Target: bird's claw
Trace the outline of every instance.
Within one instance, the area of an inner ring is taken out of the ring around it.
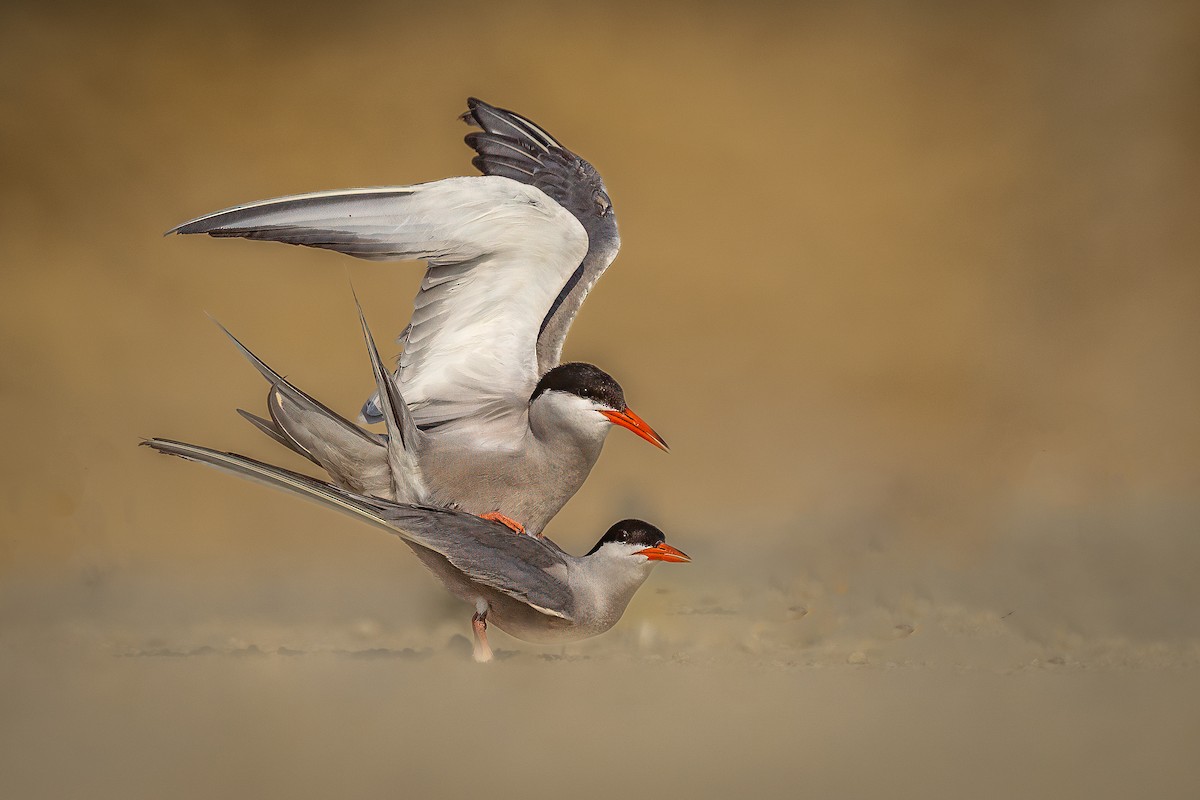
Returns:
[[[525,528],[522,524],[512,519],[497,511],[498,512],[490,512],[480,515],[482,519],[499,522],[518,534],[525,534]]]

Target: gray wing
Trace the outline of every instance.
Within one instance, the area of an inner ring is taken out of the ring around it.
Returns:
[[[248,203],[204,215],[172,228],[164,234],[205,234],[217,238],[241,238],[272,241],[331,250],[367,260],[389,260],[418,257],[410,241],[397,241],[389,235],[397,225],[391,217],[403,209],[406,201],[420,187],[369,187],[356,189],[315,192]]]
[[[588,248],[588,235],[576,217],[536,187],[497,176],[452,178],[416,186],[325,192],[258,202],[218,212],[179,226],[175,232],[264,239],[324,248],[368,259],[421,259],[429,262],[405,336],[397,381],[417,425],[426,427],[498,409],[523,409],[540,376],[537,354],[540,326],[563,286],[583,260]]]
[[[604,183],[592,165],[564,147],[536,124],[514,112],[492,106],[475,98],[469,98],[464,121],[484,129],[467,135],[466,142],[478,153],[472,162],[484,175],[499,175],[537,187],[576,217],[588,234],[588,250],[582,261],[564,282],[540,325],[537,347],[539,375],[559,364],[563,344],[571,324],[591,288],[615,258],[620,245],[615,215]]]
[[[447,509],[405,504],[390,504],[380,512],[404,537],[444,556],[451,564],[473,580],[488,586],[523,602],[541,613],[570,620],[575,615],[574,599],[565,582],[567,570],[564,552],[546,538],[517,534],[502,524],[482,519],[473,515]]]
[[[171,440],[151,439],[141,443],[161,453],[173,455],[300,495],[364,521],[440,554],[471,580],[501,592],[546,615],[570,620],[575,612],[573,598],[561,577],[567,573],[566,555],[547,539],[515,534],[504,525],[458,511],[388,501],[344,490],[318,479],[238,455]]]

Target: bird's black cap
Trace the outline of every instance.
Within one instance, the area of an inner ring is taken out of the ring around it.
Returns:
[[[614,524],[586,555],[591,555],[606,543],[613,542],[625,543],[650,548],[665,542],[665,534],[652,524],[636,519],[625,519]]]
[[[622,411],[627,407],[622,388],[611,376],[594,365],[574,362],[560,365],[548,371],[540,380],[530,398],[530,404],[546,391],[561,391],[599,402],[616,411]]]

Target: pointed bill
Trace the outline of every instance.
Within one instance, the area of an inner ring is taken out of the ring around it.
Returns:
[[[602,410],[598,411],[614,424],[628,429],[640,437],[663,450],[669,452],[669,447],[663,438],[658,434],[642,419],[627,406],[623,411]]]
[[[691,561],[690,557],[681,551],[663,542],[661,542],[653,547],[638,551],[634,554],[642,555],[651,560],[655,560],[674,563],[686,563]]]

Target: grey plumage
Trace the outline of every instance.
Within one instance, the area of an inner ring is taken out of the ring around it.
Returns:
[[[174,455],[296,494],[357,518],[403,539],[451,592],[476,606],[478,613],[515,637],[537,642],[573,641],[602,633],[618,621],[631,598],[649,574],[653,556],[641,554],[652,539],[644,539],[638,544],[623,545],[611,530],[586,557],[572,557],[548,539],[517,535],[501,524],[458,511],[421,505],[397,503],[345,490],[314,478],[239,455],[171,440],[153,439],[141,443],[161,453]],[[646,524],[628,520],[652,532],[657,548],[678,555],[665,560],[686,561],[687,557],[664,544],[661,532]],[[607,549],[600,546],[612,540]]]
[[[422,446],[422,435],[399,391],[384,367],[360,304],[355,296],[356,308],[380,399],[381,412],[387,428],[386,446],[387,458],[392,478],[392,491],[390,498],[398,500],[419,500],[425,498],[426,492],[419,460]]]
[[[337,425],[348,435],[362,440],[364,444],[381,445],[385,442],[384,438],[364,430],[348,420],[342,417],[319,401],[297,388],[251,351],[222,324],[210,316],[212,320],[239,351],[264,378],[270,384],[291,402],[301,408],[321,415]],[[242,411],[243,416],[256,424],[267,422]],[[311,458],[311,454],[305,452],[302,447],[299,451]],[[276,429],[276,434],[287,435],[283,431]],[[299,446],[293,441],[290,446]]]
[[[320,462],[309,452],[282,431],[276,421],[264,419],[242,409],[237,409],[237,413],[244,419],[251,423],[254,427],[281,445],[304,457],[316,465],[321,466]]]
[[[388,458],[386,438],[362,429],[298,388],[258,357],[217,320],[212,320],[270,385],[267,400],[269,421],[238,408],[239,415],[274,440],[323,468],[340,487],[396,500],[394,473]]]
[[[508,416],[502,445],[478,441],[479,431],[459,426],[431,432],[419,430],[383,366],[368,325],[359,308],[360,324],[377,385],[386,392],[390,434],[384,437],[358,427],[291,383],[217,322],[222,331],[270,385],[267,401],[270,420],[239,409],[239,414],[268,436],[323,468],[337,487],[390,500],[454,507],[477,515],[499,511],[524,525],[529,534],[538,534],[578,487],[598,457],[610,422],[594,410],[622,409],[625,401],[619,385],[603,371],[589,365],[568,364],[553,371],[540,385],[522,415]],[[494,434],[501,422],[497,421],[485,430]],[[572,389],[590,394],[588,399],[571,393]]]

